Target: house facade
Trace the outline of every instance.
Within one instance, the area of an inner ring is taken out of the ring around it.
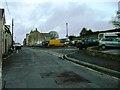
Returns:
[[[10,49],[12,45],[12,35],[10,31],[10,25],[5,25],[4,40],[4,48],[5,46],[4,50],[6,54]]]
[[[51,35],[48,33],[40,33],[37,29],[37,28],[33,31],[32,31],[28,34],[26,34],[26,38],[24,40],[24,45],[29,46],[36,46],[41,44],[43,40],[44,41],[49,41],[51,39]]]
[[[4,31],[5,19],[5,13],[4,9],[0,9],[0,55],[4,54],[5,53],[4,48],[5,48],[4,45]]]
[[[0,51],[1,55],[5,54],[10,50],[12,43],[12,36],[10,30],[10,25],[5,25],[6,21],[5,20],[5,10],[4,9],[0,9]]]

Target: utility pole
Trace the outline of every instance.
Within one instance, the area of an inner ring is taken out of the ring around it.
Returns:
[[[14,34],[13,31],[14,23],[14,19],[12,17],[12,47],[14,42],[13,35]]]
[[[66,37],[68,37],[68,23],[66,23]]]

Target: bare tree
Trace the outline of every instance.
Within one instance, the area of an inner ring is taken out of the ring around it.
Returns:
[[[116,28],[120,28],[120,2],[118,2],[118,12],[117,10],[116,15],[113,19],[112,17],[112,23]]]

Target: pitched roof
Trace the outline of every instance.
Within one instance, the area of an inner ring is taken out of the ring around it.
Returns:
[[[4,14],[5,10],[0,8],[0,20],[4,19],[3,20],[3,23],[6,23],[5,16],[5,12]]]

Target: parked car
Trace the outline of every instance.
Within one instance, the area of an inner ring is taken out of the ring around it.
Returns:
[[[82,39],[84,40],[80,40],[76,42],[76,47],[80,49],[86,48],[85,49],[88,47],[93,46],[98,46],[99,42],[97,40],[93,39]]]
[[[15,50],[21,49],[21,47],[22,47],[20,43],[14,43],[13,46]]]
[[[73,41],[69,41],[69,45],[72,46],[76,46],[76,44],[78,40],[71,40]]]
[[[66,39],[60,39],[60,42],[65,44],[66,47],[69,43],[69,39],[65,38]]]
[[[106,49],[108,47],[120,48],[120,38],[103,38],[99,41],[99,45],[102,49]]]
[[[42,46],[48,46],[49,41],[43,41],[42,44]]]

